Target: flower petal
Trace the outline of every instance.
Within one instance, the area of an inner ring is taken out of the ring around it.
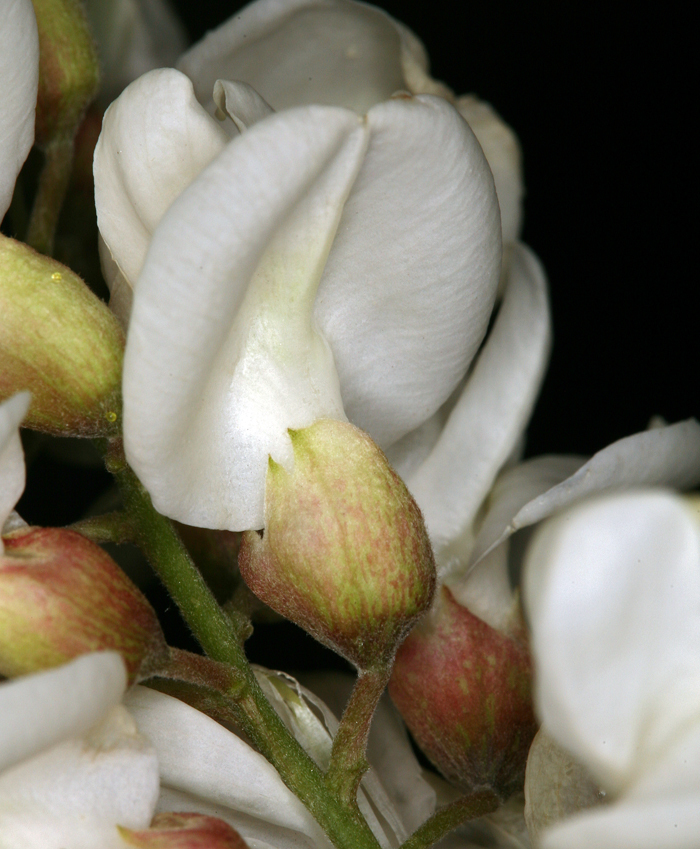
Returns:
[[[0,404],[0,536],[9,516],[24,490],[26,475],[23,451],[19,434],[19,427],[29,407],[31,396],[27,391],[15,395]],[[3,552],[3,543],[0,537],[0,557]]]
[[[563,458],[538,458],[522,465],[522,476],[508,501],[508,508],[518,507],[510,520],[506,519],[506,503],[499,504],[493,519],[487,518],[471,559],[472,565],[516,531],[539,522],[556,512],[592,494],[643,486],[667,486],[682,490],[691,488],[700,482],[700,423],[692,418],[673,425],[653,428],[616,441],[597,453],[570,476],[528,501],[522,506],[522,495],[539,487],[538,477],[545,481],[550,472],[557,476],[567,463],[576,464],[575,458],[568,461]],[[502,523],[499,533],[497,521]]]
[[[700,687],[700,527],[682,499],[663,492],[650,491],[605,496],[576,507],[542,526],[527,552],[524,577],[525,602],[532,630],[532,644],[536,662],[536,700],[546,733],[590,769],[592,776],[608,791],[619,792],[631,785],[686,723],[697,720]]]
[[[181,57],[177,66],[194,81],[198,99],[212,111],[212,90],[217,79],[240,80],[249,84],[276,110],[307,104],[344,106],[363,114],[374,104],[386,99],[394,92],[405,87],[402,75],[400,38],[392,20],[379,10],[364,4],[330,0],[320,3],[303,0],[259,0],[246,7],[200,41]]]
[[[576,473],[586,461],[584,457],[569,455],[545,455],[525,461],[505,470],[497,479],[488,497],[487,511],[479,526],[475,541],[467,559],[467,570],[473,568],[485,557],[499,547],[498,543],[504,540],[504,533],[512,519],[522,507]]]
[[[86,13],[97,44],[101,70],[101,86],[99,101],[106,106],[131,82],[154,68],[172,66],[188,45],[183,27],[168,5],[167,0],[85,0]]]
[[[4,0],[0,9],[0,222],[4,216],[10,204],[16,179],[34,141],[35,110],[38,90],[39,56],[38,32],[33,6],[30,0]]]
[[[122,706],[117,705],[110,710],[106,717],[83,737],[65,741],[12,767],[0,775],[0,847],[22,847],[26,849],[89,849],[121,849],[124,845],[118,835],[117,825],[121,824],[131,828],[145,828],[151,820],[159,790],[158,766],[154,751],[147,741],[140,736],[132,719]]]
[[[243,132],[255,123],[274,112],[269,105],[252,87],[245,83],[217,80],[214,86],[213,98],[217,108],[217,116],[220,117],[219,112],[229,117],[235,126],[236,132],[231,132],[230,135]]]
[[[452,412],[435,447],[420,468],[408,477],[407,484],[423,512],[439,564],[444,571],[458,564],[459,559],[451,556],[449,546],[464,532],[470,532],[474,519],[500,468],[510,454],[529,418],[544,373],[550,346],[550,323],[544,272],[532,253],[520,245],[515,255],[508,287],[495,324],[459,399]]]
[[[120,655],[114,652],[101,652],[83,656],[63,666],[44,672],[20,678],[0,685],[0,772],[10,766],[66,739],[83,734],[100,719],[108,709],[119,702],[126,687],[126,670]]]
[[[136,292],[124,364],[124,428],[127,457],[162,513],[193,525],[238,530],[263,526],[263,495],[268,456],[288,466],[293,456],[287,429],[304,427],[323,417],[344,418],[332,353],[313,325],[314,296],[345,200],[355,178],[366,144],[366,129],[351,111],[322,107],[307,107],[272,115],[229,143],[225,150],[174,203],[156,231]]]
[[[171,203],[224,147],[228,137],[219,123],[208,115],[196,101],[191,83],[186,76],[172,69],[161,69],[146,74],[130,85],[105,113],[102,130],[96,147],[94,163],[96,208],[100,233],[118,268],[133,288],[140,273],[153,231]]]
[[[252,838],[257,837],[283,849],[297,846],[312,849],[330,847],[330,843],[309,812],[284,784],[274,768],[261,756],[235,735],[205,715],[176,699],[142,687],[135,687],[126,698],[125,703],[141,731],[148,736],[158,752],[161,782],[170,791],[159,803],[159,809],[193,811],[219,817],[234,827],[253,848]]]
[[[498,115],[490,105],[472,95],[467,95],[458,98],[455,103],[455,107],[468,123],[479,141],[493,174],[501,213],[502,231],[504,247],[514,242],[519,238],[522,221],[522,200],[524,192],[520,147],[515,133]]]
[[[490,172],[474,136],[455,110],[442,99],[424,95],[413,98],[397,98],[372,108],[366,118],[371,137],[365,160],[347,203],[324,272],[315,309],[316,318],[333,351],[340,380],[344,407],[349,419],[385,448],[432,416],[461,380],[485,333],[495,297],[500,265],[500,233],[498,208]]]

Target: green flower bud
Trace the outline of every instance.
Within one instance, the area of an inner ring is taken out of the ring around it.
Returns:
[[[33,0],[38,29],[40,54],[39,81],[35,135],[36,143],[43,148],[56,139],[71,139],[87,107],[96,95],[99,87],[99,67],[95,48],[82,4],[77,0]]]
[[[113,435],[118,433],[121,414],[121,374],[124,340],[121,328],[110,311],[69,268],[33,250],[24,244],[0,235],[0,401],[21,390],[31,390],[32,401],[24,426],[59,435],[88,436]]]
[[[431,603],[435,585],[434,558],[421,513],[402,480],[393,471],[383,453],[367,435],[350,424],[331,420],[322,420],[303,430],[289,431],[294,451],[294,467],[290,472],[270,459],[265,492],[265,537],[251,531],[244,534],[239,563],[242,576],[253,592],[273,609],[292,620],[363,670],[390,661],[402,639]]]
[[[522,786],[528,750],[537,729],[531,694],[531,659],[526,643],[492,628],[458,603],[444,586],[431,613],[409,636],[398,651],[389,687],[390,694],[421,749],[448,780],[468,792],[485,788],[493,789],[503,800]]]
[[[148,677],[167,661],[169,654],[156,614],[145,598],[110,557],[97,545],[71,530],[49,528],[21,528],[3,537],[4,553],[0,558],[0,674],[11,677],[57,666],[85,653],[111,649],[120,652],[127,667],[130,682]]]

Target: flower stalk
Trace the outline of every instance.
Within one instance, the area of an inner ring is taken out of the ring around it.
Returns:
[[[427,849],[460,825],[466,821],[492,813],[498,808],[500,803],[496,794],[489,790],[482,790],[462,797],[454,802],[439,809],[402,844],[401,849]]]
[[[343,804],[330,790],[321,771],[289,732],[260,689],[245,655],[239,633],[216,600],[199,573],[169,520],[155,511],[148,494],[124,459],[121,441],[113,440],[108,444],[105,454],[106,465],[120,487],[126,510],[134,529],[134,539],[143,550],[208,656],[213,660],[229,665],[234,671],[235,685],[226,692],[238,722],[253,744],[275,767],[286,784],[307,807],[339,849],[378,849],[379,843],[355,807]]]
[[[391,674],[392,663],[388,663],[368,670],[361,670],[341,720],[338,730],[334,739],[330,765],[326,775],[326,784],[347,804],[355,804],[358,788],[363,775],[369,766],[365,756],[371,721],[380,698],[386,687]]]
[[[34,199],[26,236],[26,242],[40,253],[51,256],[53,252],[56,229],[71,175],[74,151],[74,139],[70,138],[59,138],[50,143],[44,150],[44,162],[40,175],[36,194]]]

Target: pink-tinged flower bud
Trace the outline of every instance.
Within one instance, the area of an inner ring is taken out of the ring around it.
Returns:
[[[456,602],[450,591],[444,586],[432,612],[409,636],[398,652],[389,688],[391,696],[420,747],[446,778],[466,791],[491,788],[504,799],[522,786],[528,750],[537,728],[531,697],[531,659],[526,645],[492,628]]]
[[[87,436],[114,435],[118,432],[121,413],[121,371],[124,342],[122,330],[110,311],[69,268],[33,250],[24,244],[0,234],[0,401],[24,389],[32,392],[32,403],[23,425],[45,432],[62,435]]]
[[[4,555],[0,557],[0,674],[11,677],[57,666],[85,653],[111,649],[120,652],[127,667],[130,683],[152,675],[168,658],[168,649],[155,613],[145,598],[110,557],[98,546],[75,532],[63,529],[30,527],[19,529],[3,537]]]
[[[196,813],[162,813],[155,816],[150,829],[137,831],[118,826],[119,833],[126,845],[142,849],[248,849],[248,845],[234,829],[222,820]]]
[[[99,67],[94,43],[90,33],[82,3],[77,0],[32,0],[37,20],[40,53],[39,80],[35,136],[37,144],[43,147],[56,139],[72,137],[85,110],[96,94],[99,86]]]
[[[245,581],[259,598],[362,669],[388,662],[411,627],[431,603],[435,585],[435,568],[432,550],[419,508],[376,444],[364,433],[348,423],[322,419],[306,429],[290,432],[294,454],[294,467],[290,472],[270,459],[266,483],[264,537],[252,531],[245,532],[238,564]]]

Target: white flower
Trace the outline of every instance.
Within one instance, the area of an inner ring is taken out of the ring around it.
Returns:
[[[550,827],[541,838],[542,849],[692,849],[700,833],[700,528],[697,506],[664,491],[639,491],[591,500],[547,522],[536,535],[526,557],[524,590],[536,664],[536,702],[546,733],[588,770],[594,781],[607,792],[610,803],[585,810]]]
[[[0,222],[4,216],[10,204],[16,179],[33,143],[36,100],[38,87],[39,53],[37,25],[31,0],[3,0],[0,10]]]
[[[19,434],[19,426],[29,407],[30,395],[27,391],[15,395],[0,404],[0,557],[3,551],[2,535],[22,523],[13,509],[24,489],[26,476],[23,452]]]
[[[158,795],[158,765],[153,749],[137,730],[129,714],[120,704],[126,685],[126,670],[119,655],[112,652],[85,655],[62,667],[0,684],[0,848],[5,849],[95,849],[125,849],[116,825],[139,829],[148,828]]]
[[[494,300],[500,268],[499,214],[491,174],[472,132],[446,100],[429,95],[401,96],[370,105],[365,117],[338,106],[304,106],[273,113],[247,85],[221,84],[216,98],[245,130],[228,142],[223,128],[196,102],[188,79],[175,71],[157,71],[138,80],[109,108],[95,156],[96,194],[100,231],[115,265],[112,276],[116,300],[135,286],[124,370],[124,428],[127,457],[162,513],[192,524],[232,529],[261,527],[265,470],[269,455],[285,465],[292,461],[287,429],[304,427],[323,417],[348,418],[387,448],[431,417],[460,382],[483,337]]]
[[[483,149],[494,176],[501,213],[504,245],[519,238],[523,189],[519,145],[515,135],[490,106],[472,95],[456,97],[446,85],[430,78],[426,48],[412,31],[377,7],[348,0],[258,0],[249,4],[191,48],[179,61],[177,66],[193,80],[196,96],[213,115],[217,79],[245,81],[275,110],[311,103],[345,106],[361,114],[398,91],[438,95],[452,102],[468,122]]]

